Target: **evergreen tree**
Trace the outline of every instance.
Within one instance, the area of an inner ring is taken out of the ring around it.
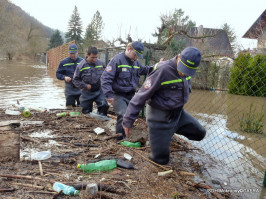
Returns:
[[[160,16],[161,23],[161,27],[157,27],[158,32],[156,31],[153,35],[152,33],[153,36],[158,38],[156,42],[160,43],[168,38],[172,33],[173,32],[179,30],[185,30],[190,27],[196,26],[196,23],[190,20],[189,17],[190,16],[184,16],[184,11],[181,9],[175,9],[174,13],[164,14]]]
[[[226,23],[224,24],[223,24],[221,28],[227,33],[229,40],[229,41],[234,52],[236,51],[237,46],[236,41],[236,37],[235,33],[231,27]]]
[[[67,42],[74,40],[79,44],[82,40],[82,24],[81,20],[77,7],[75,6],[73,13],[69,21],[68,27],[68,31],[65,36],[67,40]]]
[[[101,37],[104,24],[103,26],[103,23],[102,16],[101,16],[99,11],[97,10],[92,19],[91,23],[87,26],[84,41],[84,43],[86,46],[94,44],[98,42]]]
[[[49,49],[57,47],[63,44],[63,42],[64,44],[63,39],[59,31],[60,30],[55,30],[55,31],[51,37],[50,40],[48,48]]]

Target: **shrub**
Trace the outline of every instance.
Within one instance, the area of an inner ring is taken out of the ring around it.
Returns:
[[[233,66],[230,71],[231,75],[230,76],[230,81],[228,87],[229,94],[230,93],[240,95],[254,96],[258,96],[265,97],[266,95],[266,90],[265,86],[266,78],[266,56],[264,55],[257,55],[253,58],[249,53],[247,54],[242,53],[236,58]]]

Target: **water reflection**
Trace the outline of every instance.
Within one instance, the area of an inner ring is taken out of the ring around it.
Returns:
[[[228,177],[230,183],[230,187],[239,188],[250,188],[251,186],[260,189],[262,193],[245,194],[241,194],[247,197],[254,198],[260,198],[261,195],[265,194],[265,189],[262,185],[262,181],[266,167],[266,139],[265,135],[248,133],[244,133],[239,130],[240,126],[240,119],[242,118],[243,114],[249,112],[249,105],[252,103],[258,112],[264,112],[260,109],[265,103],[265,98],[252,97],[248,97],[228,94],[224,92],[196,91],[192,93],[190,101],[185,107],[191,114],[198,118],[207,130],[206,138],[200,142],[193,142],[193,144],[199,147],[214,158],[219,160],[225,165],[221,170],[213,169],[208,169],[218,177],[224,176]],[[263,120],[264,126],[264,134],[265,132],[265,116]]]
[[[48,75],[48,71],[46,66],[44,65],[33,63],[2,61],[0,67],[1,72],[0,77],[0,94],[1,96],[0,107],[8,107],[13,104],[17,104],[18,100],[22,106],[27,107],[34,107],[57,108],[65,108],[64,91],[62,85],[62,81],[57,80]]]

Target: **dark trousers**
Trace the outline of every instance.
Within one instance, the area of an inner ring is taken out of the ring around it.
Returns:
[[[106,116],[109,107],[104,94],[103,93],[101,89],[92,92],[92,91],[85,89],[83,89],[80,98],[80,104],[82,108],[82,113],[86,114],[90,112],[92,112],[93,106],[93,102],[96,102],[98,110],[98,114],[104,115]]]
[[[114,104],[113,102],[114,111],[115,111],[117,115],[116,132],[117,133],[122,133],[124,139],[125,137],[125,132],[122,125],[123,119],[124,114],[125,116],[126,110],[128,105],[130,100],[131,100],[134,95],[134,93],[129,93],[131,94],[115,94],[114,97]],[[122,138],[118,138],[121,139],[123,139]]]
[[[72,83],[66,83],[65,81],[65,94],[66,102],[66,106],[70,106],[75,107],[80,105],[80,101],[79,100],[81,93],[80,89],[75,87]]]
[[[170,148],[170,143],[172,136],[176,133],[184,136],[191,140],[201,141],[206,135],[206,131],[202,125],[193,117],[182,108],[170,111],[165,111],[157,109],[147,105],[146,112],[146,118],[149,129],[148,129],[150,141],[151,151],[150,159],[154,161],[159,164],[166,164],[169,162]]]

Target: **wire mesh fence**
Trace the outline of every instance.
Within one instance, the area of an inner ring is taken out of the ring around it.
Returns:
[[[203,54],[203,58],[199,69],[192,81],[192,91],[189,102],[185,105],[185,109],[198,119],[205,127],[207,131],[207,136],[200,142],[191,142],[195,145],[199,147],[212,157],[218,160],[233,174],[233,178],[228,178],[229,183],[237,182],[236,187],[243,188],[250,188],[251,185],[262,186],[263,177],[266,169],[266,147],[265,115],[266,77],[266,55],[251,54],[247,52],[245,53],[240,53],[234,60],[229,57],[209,57]],[[172,49],[168,49],[163,56],[168,59],[173,57]]]
[[[192,91],[189,102],[185,105],[185,109],[195,117],[203,124],[207,131],[207,136],[201,142],[191,142],[202,149],[213,158],[219,161],[226,169],[232,177],[228,177],[228,182],[232,184],[237,188],[248,188],[251,186],[262,186],[263,177],[266,169],[266,140],[265,109],[264,107],[265,103],[266,89],[265,85],[266,81],[266,58],[265,54],[260,55],[255,53],[251,54],[247,52],[239,54],[235,59],[227,56],[210,56],[203,53],[203,58],[200,67],[192,81]],[[169,59],[177,55],[174,51],[169,47],[164,50],[147,49],[145,53],[145,59],[142,64],[153,65],[162,57]],[[109,50],[102,54],[102,59],[106,60],[110,60],[115,53],[115,49]],[[143,82],[143,77],[140,82],[140,87]],[[124,49],[116,49],[121,52]],[[109,55],[108,59],[104,57]]]

